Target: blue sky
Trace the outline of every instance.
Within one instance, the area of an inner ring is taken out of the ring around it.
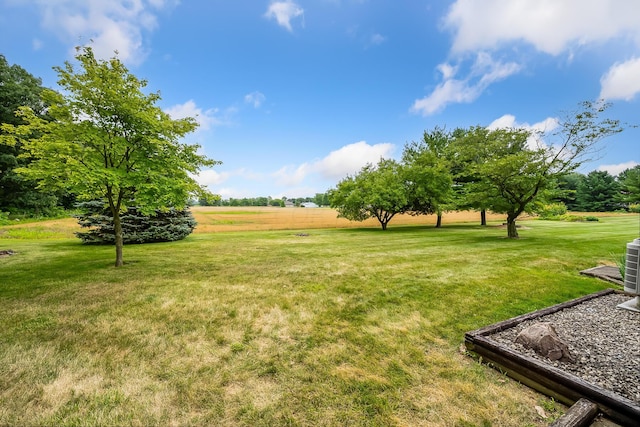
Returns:
[[[640,3],[636,0],[468,0],[446,1],[349,0],[241,1],[219,0],[0,0],[0,53],[42,79],[45,86],[56,88],[56,74],[51,68],[73,58],[74,46],[90,43],[98,56],[108,58],[116,51],[134,74],[149,81],[150,90],[162,92],[161,107],[175,117],[196,116],[201,127],[186,140],[200,144],[204,153],[224,164],[202,172],[198,180],[223,197],[303,197],[326,191],[348,174],[356,173],[366,162],[376,163],[380,157],[398,158],[406,142],[420,139],[424,129],[487,126],[553,128],[557,116],[577,108],[578,102],[603,98],[613,103],[609,116],[631,123],[640,123]],[[603,168],[614,174],[640,163],[640,129],[630,129],[605,141],[599,157],[581,168],[580,173]]]

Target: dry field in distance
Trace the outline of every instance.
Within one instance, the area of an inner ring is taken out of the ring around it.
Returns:
[[[380,228],[379,222],[374,218],[359,222],[337,217],[337,211],[330,208],[290,208],[268,207],[206,207],[196,206],[191,208],[192,213],[197,222],[194,234],[242,231],[294,230],[344,228]],[[0,235],[6,238],[53,239],[75,237],[74,233],[81,229],[74,217],[30,222],[17,222],[13,225],[3,226]],[[436,225],[436,215],[427,215],[413,216],[405,214],[395,216],[389,224],[389,228],[413,225]],[[474,222],[480,223],[480,213],[471,211],[463,212],[448,212],[443,215],[443,226],[453,223]],[[487,221],[504,221],[505,215],[487,213]]]
[[[330,208],[290,208],[268,207],[206,207],[197,206],[190,208],[197,223],[194,234],[241,231],[293,230],[316,229],[349,228],[380,228],[379,222],[374,218],[359,222],[337,217],[337,211]],[[3,226],[0,232],[0,237],[11,238],[47,239],[74,238],[74,232],[79,231],[80,227],[74,217],[30,222],[17,222],[12,225]],[[437,215],[423,215],[415,216],[404,214],[395,216],[389,224],[389,228],[408,226],[435,226]],[[480,213],[474,211],[444,212],[442,224],[444,227],[456,223],[480,223]],[[503,214],[487,213],[487,222],[501,224],[507,217]],[[586,213],[592,216],[613,216],[611,213]],[[520,217],[519,221],[535,218],[525,214]],[[626,214],[613,214],[618,217]],[[584,213],[573,213],[579,215],[584,215]]]
[[[204,233],[230,231],[272,230],[303,229],[380,227],[379,222],[374,218],[362,222],[350,221],[346,219],[337,217],[337,211],[330,208],[289,208],[267,207],[192,207],[192,212],[198,224],[195,233]],[[411,225],[436,225],[436,215],[427,215],[413,216],[405,214],[394,217],[389,224],[389,228]],[[443,215],[443,226],[449,223],[472,222],[480,222],[480,213],[471,211],[462,212],[448,212]],[[505,219],[505,215],[488,213],[487,221],[499,221]]]

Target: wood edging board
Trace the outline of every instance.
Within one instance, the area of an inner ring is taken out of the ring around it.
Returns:
[[[482,362],[488,364],[518,381],[567,405],[572,405],[580,399],[585,398],[597,404],[600,410],[614,421],[626,426],[637,426],[640,419],[640,404],[610,391],[590,383],[574,375],[533,358],[515,351],[490,339],[490,335],[513,327],[524,321],[538,318],[617,291],[613,289],[607,289],[543,309],[512,318],[465,334],[465,346],[468,351],[478,356]]]
[[[584,398],[581,398],[563,415],[552,423],[549,427],[582,427],[591,425],[592,422],[599,412],[599,408],[596,404]]]

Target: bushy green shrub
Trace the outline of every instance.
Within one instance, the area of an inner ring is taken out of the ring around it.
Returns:
[[[143,215],[135,208],[129,208],[127,212],[121,215],[124,244],[162,242],[180,240],[189,235],[197,225],[189,209],[179,210],[171,208],[165,212],[158,211],[153,215]],[[83,228],[90,228],[85,232],[75,232],[76,236],[80,238],[84,244],[115,244],[115,238],[112,217],[108,209],[100,201],[92,201],[78,204],[78,208],[82,213],[74,216]]]
[[[552,219],[566,214],[567,208],[565,204],[561,202],[556,203],[546,204],[541,206],[536,209],[536,213],[543,219]]]
[[[599,218],[595,216],[586,216],[571,214],[566,214],[562,215],[549,217],[544,219],[557,221],[576,222],[582,222],[586,221],[593,222],[598,222]]]
[[[636,213],[640,213],[640,204],[630,204],[628,210],[629,208],[629,212]]]
[[[12,222],[10,220],[9,217],[9,212],[4,212],[0,211],[0,225],[6,225]]]

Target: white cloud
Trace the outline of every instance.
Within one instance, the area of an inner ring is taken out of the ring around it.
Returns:
[[[570,61],[573,57],[575,48],[585,45],[603,42],[617,38],[626,38],[640,46],[640,2],[632,0],[456,0],[450,7],[443,21],[443,27],[454,34],[450,53],[452,58],[460,61],[460,65],[467,63],[469,55],[479,52],[500,52],[504,55],[514,55],[513,44],[525,43],[546,54],[555,55],[566,53]],[[524,65],[511,61],[495,63],[480,74],[476,67],[481,66],[484,59],[478,56],[470,70],[460,77],[459,65],[441,64],[437,67],[443,79],[429,95],[414,102],[410,111],[427,115],[437,112],[452,103],[469,103],[475,100],[492,84],[520,71]],[[612,99],[630,99],[640,91],[640,81],[631,77],[640,67],[634,60],[613,67],[602,80],[602,94]],[[493,62],[489,54],[484,54],[489,60]]]
[[[558,118],[549,117],[542,121],[533,124],[517,122],[515,116],[509,114],[505,114],[491,123],[486,128],[490,130],[503,129],[522,129],[531,131],[531,134],[527,141],[528,147],[532,149],[546,147],[545,142],[541,139],[541,135],[547,134],[551,132],[559,126]]]
[[[502,129],[517,128],[516,120],[515,116],[510,114],[506,114],[496,119],[486,127],[490,130]]]
[[[442,74],[443,81],[436,87],[430,95],[415,101],[410,111],[424,115],[430,115],[442,110],[450,103],[470,103],[477,99],[487,87],[493,83],[504,79],[521,70],[521,66],[513,62],[505,62],[495,61],[487,52],[481,52],[476,55],[476,59],[467,76],[461,79],[455,78],[459,68],[446,63],[438,65],[438,69]]]
[[[199,184],[204,186],[208,186],[214,193],[222,195],[224,197],[249,197],[255,191],[245,191],[230,187],[217,188],[213,189],[212,187],[227,183],[235,179],[235,183],[242,182],[252,182],[251,187],[255,189],[254,181],[262,182],[266,181],[264,175],[244,168],[233,170],[219,172],[213,169],[202,170],[194,177]]]
[[[264,16],[270,19],[275,19],[279,25],[291,32],[293,31],[291,24],[291,20],[298,17],[302,17],[304,20],[304,10],[292,1],[289,0],[285,1],[275,1],[270,4]]]
[[[36,38],[35,37],[32,41],[32,46],[34,51],[37,51],[41,49],[44,45],[44,44],[40,39]]]
[[[277,171],[273,175],[281,185],[293,186],[299,184],[310,174],[318,174],[325,179],[332,180],[338,180],[343,178],[350,174],[355,174],[364,166],[368,163],[376,163],[382,158],[390,158],[395,148],[394,144],[388,143],[383,143],[372,145],[367,144],[364,140],[356,143],[350,144],[331,152],[325,158],[309,163],[304,163],[298,166],[286,166]]]
[[[271,175],[275,178],[278,185],[289,186],[295,186],[302,182],[311,171],[312,171],[313,167],[310,163],[304,163],[296,167],[289,166],[285,166],[280,169]]]
[[[258,91],[255,91],[246,95],[245,95],[244,99],[245,103],[253,105],[254,108],[259,108],[263,103],[266,99],[265,95]]]
[[[458,71],[458,67],[445,63],[441,63],[443,64],[439,64],[436,68],[442,73],[442,76],[443,80],[448,80],[454,77]]]
[[[212,169],[200,171],[198,175],[195,178],[199,184],[204,186],[217,185],[227,181],[231,174],[227,172],[218,172]]]
[[[550,132],[558,127],[558,119],[549,117],[542,121],[535,123],[532,125],[526,122],[522,123],[517,122],[515,116],[509,114],[505,114],[491,123],[487,128],[490,130],[510,128],[526,129],[541,132]]]
[[[43,27],[57,34],[63,41],[73,45],[80,43],[91,44],[96,57],[104,59],[114,56],[116,50],[124,63],[139,64],[145,59],[146,55],[143,40],[143,36],[157,27],[157,20],[155,14],[158,10],[172,6],[178,2],[174,0],[169,1],[157,0],[60,0],[56,1],[42,0],[36,0],[43,14]]]
[[[601,86],[600,98],[609,100],[620,99],[628,101],[632,100],[636,94],[640,93],[640,58],[635,58],[622,63],[615,63],[600,80]]]
[[[346,175],[356,173],[364,166],[368,163],[376,163],[382,158],[390,158],[396,146],[390,143],[382,143],[370,145],[364,141],[361,141],[356,143],[350,144],[332,152],[324,158],[314,163],[314,170],[318,172],[324,177],[328,179],[343,179]]]
[[[601,165],[596,169],[599,171],[606,171],[610,174],[614,176],[618,175],[622,172],[627,169],[634,168],[640,164],[632,160],[627,162],[621,163],[619,164]]]
[[[371,36],[369,41],[370,45],[379,45],[385,42],[386,41],[386,37],[383,36],[383,35],[376,33]]]
[[[538,50],[553,55],[557,55],[573,47],[606,40],[621,36],[631,36],[640,44],[640,3],[636,0],[524,0],[517,1],[508,0],[458,0],[450,7],[443,24],[454,32],[452,51],[456,53],[474,51],[480,49],[495,49],[512,42],[523,41],[532,45]]]
[[[218,117],[219,109],[211,109],[203,110],[199,107],[196,104],[193,100],[189,100],[182,104],[178,104],[165,109],[165,112],[170,115],[174,119],[180,119],[188,117],[191,117],[195,119],[199,125],[199,129],[204,131],[208,130],[212,127],[222,125],[226,123],[226,119]]]

